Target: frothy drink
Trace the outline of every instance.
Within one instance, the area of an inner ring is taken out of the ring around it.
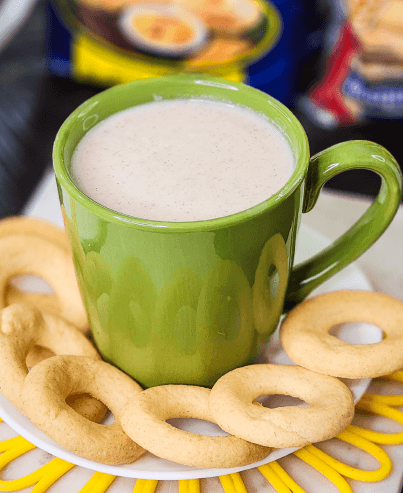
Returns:
[[[280,132],[264,117],[248,109],[216,101],[186,100],[173,100],[149,103],[121,111],[102,121],[87,133],[77,146],[72,159],[72,173],[77,186],[93,200],[113,210],[139,218],[173,222],[206,220],[230,215],[247,209],[264,201],[279,190],[289,180],[294,168],[294,159],[290,146]]]

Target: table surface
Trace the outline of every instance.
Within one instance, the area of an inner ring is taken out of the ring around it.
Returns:
[[[376,291],[384,292],[403,300],[403,206],[401,206],[391,225],[384,234],[357,262],[373,286]],[[315,208],[303,217],[304,222],[331,239],[337,238],[362,214],[371,203],[372,199],[325,191],[321,195]],[[24,209],[26,214],[47,219],[62,226],[62,222],[53,173],[50,169]],[[392,459],[394,466],[391,474],[380,483],[364,483],[356,481],[349,481],[354,493],[399,493],[403,482],[403,446],[382,446]],[[302,464],[294,465],[291,457],[287,466],[295,479],[298,474],[300,485],[312,493],[335,492],[334,486],[322,479],[313,480],[315,475],[310,468],[303,470]],[[253,471],[244,476],[249,492],[274,492],[273,488],[264,480],[253,475]],[[349,458],[351,466],[365,469],[372,461],[363,453],[358,453],[351,447],[342,453]],[[401,431],[395,428],[388,430],[389,422],[383,418],[377,417],[374,420],[375,429],[382,431]],[[222,491],[219,481],[215,478],[208,480],[208,492]],[[126,491],[123,487],[126,480],[112,485],[108,491]],[[163,490],[171,488],[170,482],[164,482]],[[337,454],[337,443],[330,447]],[[377,467],[375,462],[372,467]]]

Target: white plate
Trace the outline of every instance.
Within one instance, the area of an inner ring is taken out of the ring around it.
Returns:
[[[229,469],[205,469],[185,466],[161,459],[149,454],[130,465],[116,466],[101,464],[78,456],[64,449],[39,430],[6,399],[0,393],[0,417],[22,436],[46,452],[82,467],[122,477],[165,480],[172,480],[214,477],[253,468],[289,454],[296,449],[286,449],[276,450],[263,460],[247,466]],[[324,284],[312,294],[341,289],[353,289],[372,290],[370,283],[356,264],[352,264]],[[328,245],[329,241],[323,236],[302,223],[299,235],[296,257],[297,262],[307,258]],[[354,343],[373,343],[378,342],[382,339],[381,331],[371,326],[364,324],[356,324],[354,329],[346,324],[339,332],[339,337],[346,341]],[[216,435],[224,434],[216,425],[196,420],[176,420],[180,428],[201,433]],[[268,346],[268,361],[280,364],[291,364],[281,347],[277,333],[275,333]],[[364,394],[370,382],[370,378],[360,380],[344,380],[351,390],[354,396],[355,402]],[[281,404],[277,398],[276,405]]]

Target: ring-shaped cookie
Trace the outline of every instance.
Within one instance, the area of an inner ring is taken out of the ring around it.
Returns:
[[[33,368],[25,380],[23,388],[24,404],[24,412],[34,425],[59,444],[71,452],[94,461],[115,465],[132,463],[146,452],[125,434],[119,422],[124,403],[142,390],[136,382],[115,367],[105,362],[82,356],[55,356],[40,363]],[[111,425],[97,424],[86,419],[74,411],[65,402],[66,397],[76,393],[88,393],[102,402],[112,411],[115,419]]]
[[[367,291],[341,290],[312,297],[300,304],[290,312],[281,327],[280,334],[282,345],[289,358],[299,365],[324,374],[347,378],[372,378],[389,374],[403,367],[403,302],[386,294]],[[386,336],[381,342],[370,344],[349,344],[328,333],[333,326],[348,322],[365,322],[379,327]]]
[[[150,388],[128,401],[123,410],[121,421],[124,430],[135,441],[154,454],[159,457],[186,465],[210,468],[226,468],[246,465],[262,459],[268,455],[270,449],[253,444],[232,436],[212,436],[200,435],[178,429],[165,421],[174,418],[196,418],[213,422],[208,406],[210,390],[202,387],[182,385],[166,385],[157,387]]]
[[[0,309],[11,303],[18,302],[30,303],[44,311],[51,311],[65,318],[82,330],[86,330],[88,326],[88,321],[77,282],[68,238],[61,228],[41,220],[27,217],[20,217],[0,221],[0,258],[8,259],[2,263],[0,269]],[[10,281],[14,278],[23,275],[32,275],[37,276],[45,281],[52,287],[54,294],[26,293],[10,285]]]
[[[319,374],[297,366],[266,364],[258,364],[236,369],[221,377],[212,388],[209,401],[209,407],[214,420],[227,432],[254,443],[277,448],[299,447],[334,437],[351,422],[354,415],[354,403],[352,395],[346,385],[336,378]],[[309,406],[289,406],[274,408],[267,408],[255,401],[259,396],[284,394],[298,398],[306,402]]]
[[[26,361],[27,356],[32,348],[36,345],[50,349],[54,354],[71,354],[87,356],[97,360],[101,358],[91,343],[77,328],[60,317],[49,314],[42,314],[39,310],[28,305],[15,304],[0,310],[0,391],[17,409],[22,410],[22,387],[28,372]],[[69,401],[78,412],[82,412],[91,419],[98,420],[105,414],[106,409],[103,404],[93,399],[81,401],[81,395]],[[78,402],[77,406],[74,401]]]
[[[41,236],[55,243],[63,249],[69,252],[70,246],[68,236],[64,230],[49,222],[41,219],[24,216],[7,217],[0,221],[0,242],[2,237],[13,235],[25,235],[29,242],[29,236]],[[24,291],[9,283],[5,292],[5,302],[4,307],[16,303],[28,303],[50,313],[60,313],[57,297],[54,295]]]

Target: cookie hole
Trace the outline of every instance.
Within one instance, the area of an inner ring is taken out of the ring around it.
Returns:
[[[32,275],[21,275],[13,278],[9,283],[10,287],[17,289],[24,292],[36,293],[49,294],[49,295],[54,294],[54,292],[50,285],[44,280],[38,276]]]
[[[199,419],[193,418],[173,418],[168,420],[167,419],[167,423],[176,428],[181,430],[201,435],[212,436],[227,436],[228,434],[221,429],[217,424]]]
[[[66,404],[85,418],[96,423],[106,424],[105,421],[108,420],[108,424],[112,424],[114,420],[114,417],[106,405],[88,393],[84,393],[76,394],[74,393],[67,396],[65,400]]]
[[[103,411],[99,410],[99,413],[94,414],[92,409],[88,408],[86,412],[90,412],[93,416],[96,416],[95,421],[93,418],[89,418],[88,414],[85,413],[86,409],[81,406],[81,412],[86,418],[103,425],[109,425],[114,424],[115,418],[111,410],[103,402],[104,406]],[[72,394],[67,396],[65,400],[68,405],[74,408],[72,405],[77,394]],[[94,396],[90,394],[85,393],[80,395],[86,398]]]
[[[329,334],[349,344],[374,344],[382,341],[383,337],[383,331],[378,326],[365,322],[346,322],[344,323],[333,326],[329,332]]]
[[[274,408],[290,406],[307,406],[308,404],[304,401],[296,397],[280,394],[273,394],[271,395],[261,396],[257,398],[254,402],[258,402],[265,407],[270,408]]]

